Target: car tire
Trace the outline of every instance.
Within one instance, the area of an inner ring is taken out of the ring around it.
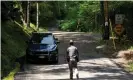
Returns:
[[[56,60],[55,63],[58,64],[58,60]]]
[[[26,53],[26,63],[30,63],[29,57]]]
[[[57,56],[54,62],[56,64],[58,64],[58,58]]]

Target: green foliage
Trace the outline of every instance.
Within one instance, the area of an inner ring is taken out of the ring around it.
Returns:
[[[115,14],[124,14],[125,16],[123,25],[126,31],[125,31],[128,38],[128,39],[133,40],[133,34],[132,36],[133,32],[132,33],[133,29],[133,22],[132,24],[133,20],[133,2],[131,1],[117,1],[119,2],[115,1],[111,1],[110,3],[109,1],[109,12],[111,20],[113,24],[114,25],[115,25]],[[114,27],[116,26],[112,26]]]
[[[64,30],[67,29],[72,29],[74,31],[78,30],[79,31],[90,32],[88,31],[92,31],[98,29],[96,28],[101,29],[99,28],[98,27],[99,23],[98,25],[97,15],[100,13],[99,2],[91,1],[87,1],[89,2],[71,2],[70,4],[66,4],[69,6],[67,10],[68,10],[67,13],[67,15],[65,19],[67,21],[65,21],[61,24],[62,28],[60,28]],[[80,20],[79,22],[79,26],[78,24],[78,20]],[[77,27],[78,25],[78,29]]]
[[[35,30],[36,30],[36,26],[32,23],[30,23],[30,27]]]
[[[9,22],[2,23],[1,26],[2,26],[1,29],[2,33],[1,31],[2,34],[1,39],[2,40],[1,47],[2,45],[1,50],[1,63],[2,61],[1,66],[1,71],[2,77],[8,74],[15,66],[14,62],[16,58],[17,58],[24,55],[25,53],[26,45],[25,40],[29,39],[27,37],[21,28],[17,27],[19,26],[14,23],[15,22],[7,21]]]
[[[19,70],[20,64],[19,63],[15,63],[16,67],[16,68],[11,71],[8,75],[9,76],[4,77],[2,80],[14,80],[15,73],[16,74]]]
[[[25,50],[26,46],[25,41],[28,37],[27,38],[27,34],[29,37],[31,32],[36,31],[36,1],[30,2],[31,3],[30,12],[30,27],[26,28],[26,25],[23,25],[23,21],[26,21],[27,1],[2,1],[1,4],[1,22],[2,20],[1,31],[2,34],[1,39],[1,51],[2,55],[1,56],[1,67],[2,77],[8,74],[13,68],[15,59],[25,54]],[[85,32],[94,31],[100,31],[101,29],[101,23],[104,24],[101,22],[100,3],[99,1],[75,1],[71,2],[67,1],[54,1],[52,2],[42,1],[37,3],[39,3],[39,31],[47,31],[46,28],[50,26],[55,26],[56,23],[53,23],[57,21],[55,20],[60,20],[60,29],[67,31],[81,31]],[[117,13],[120,13],[125,14],[125,19],[124,24],[123,24],[127,33],[128,38],[132,40],[133,40],[133,14],[133,2],[131,1],[120,1],[122,2],[110,1],[112,2],[108,2],[109,6],[109,17],[114,25],[115,16],[113,16]],[[125,50],[126,49],[133,49],[133,48],[130,43],[130,45],[125,46]],[[122,45],[123,46],[124,48],[124,45]],[[132,63],[131,66],[132,68]],[[78,23],[79,21],[79,25]]]
[[[133,72],[133,62],[129,62],[128,65],[130,66],[126,69],[128,69],[128,71]]]
[[[133,46],[130,46],[129,50],[133,50]]]
[[[5,21],[10,19],[13,18],[13,5],[12,7],[13,3],[14,2],[8,2],[2,1],[1,4],[1,16],[2,14],[1,19],[3,21]]]
[[[77,25],[76,20],[66,20],[61,24],[61,28],[62,30],[71,31],[75,31],[76,25],[77,27],[76,23]]]

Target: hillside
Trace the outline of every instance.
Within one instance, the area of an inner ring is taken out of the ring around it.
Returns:
[[[2,76],[1,74],[2,77],[8,74],[15,66],[15,59],[24,55],[25,55],[26,44],[25,42],[28,38],[28,37],[23,31],[20,27],[13,22],[11,21],[7,21],[9,22],[2,22],[1,27],[1,34],[2,32],[1,41],[1,47],[2,45],[1,50],[1,70],[2,74],[1,72]]]

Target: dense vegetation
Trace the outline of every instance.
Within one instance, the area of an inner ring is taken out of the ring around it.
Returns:
[[[24,55],[25,53],[26,45],[25,41],[28,39],[28,35],[27,37],[26,34],[23,33],[22,29],[17,27],[17,25],[12,22],[8,21],[9,22],[2,22],[1,27],[2,25],[1,32],[2,30],[1,44],[2,42],[1,47],[2,45],[1,50],[1,71],[2,75],[0,76],[4,77],[3,76],[8,74],[14,67],[15,69],[15,59]]]
[[[97,30],[97,32],[100,28],[100,25],[99,20],[100,22],[99,18],[100,12],[100,2],[99,2],[93,1],[95,2],[76,2],[70,3],[72,2],[66,2],[66,9],[63,9],[66,11],[66,15],[64,19],[64,20],[61,21],[61,29],[66,30],[73,31],[77,31],[75,30],[80,31],[88,32],[90,31]]]
[[[25,54],[25,51],[24,51],[26,47],[25,40],[27,40],[31,32],[39,30],[36,27],[37,23],[37,2],[39,5],[39,16],[38,14],[39,20],[39,28],[40,30],[40,28],[44,30],[48,28],[49,27],[57,27],[62,30],[69,31],[80,31],[85,32],[94,31],[101,32],[103,25],[104,24],[102,19],[103,17],[101,12],[102,6],[101,8],[101,3],[98,1],[75,1],[71,2],[67,1],[47,1],[49,2],[44,1],[40,2],[34,1],[28,3],[27,1],[2,1],[1,4],[1,17],[2,25],[1,23],[2,32],[2,36],[1,38],[2,42],[1,47],[2,45],[2,53],[1,57],[2,65],[2,77],[6,75],[12,70],[15,59]],[[124,24],[123,23],[128,39],[133,40],[133,22],[133,2],[129,1],[129,2],[120,1],[122,2],[116,2],[110,1],[112,2],[108,2],[109,14],[109,18],[110,18],[114,28],[115,24],[114,25],[115,20],[115,14],[119,13],[125,15]],[[30,6],[28,9],[28,5]],[[29,13],[29,15],[26,14]]]
[[[29,16],[30,23],[34,24],[34,28],[36,24],[36,19],[37,15],[36,4],[38,3],[39,5],[39,27],[41,27],[46,28],[56,26],[58,23],[58,27],[63,30],[74,31],[81,31],[86,32],[95,30],[99,32],[102,27],[103,22],[102,18],[103,18],[101,11],[101,9],[104,7],[101,7],[101,3],[98,1],[76,1],[72,2],[68,1],[57,1],[45,2],[47,1],[42,2],[36,2],[32,1],[31,3],[30,1],[30,6],[29,10],[30,18]],[[108,2],[108,8],[109,16],[114,26],[115,20],[115,14],[124,14],[125,16],[124,26],[131,37],[131,31],[128,31],[130,27],[131,29],[132,23],[133,10],[132,12],[133,4],[133,2],[122,1],[120,2],[116,2],[111,1],[113,2]],[[2,2],[2,16],[3,14],[2,19],[9,18],[6,16],[10,16],[14,21],[14,19],[18,21],[21,25],[21,23],[26,24],[27,20],[27,6],[25,5],[28,5],[26,1],[20,2],[12,1],[14,2]],[[6,11],[5,9],[6,7]],[[126,27],[127,26],[129,27]]]

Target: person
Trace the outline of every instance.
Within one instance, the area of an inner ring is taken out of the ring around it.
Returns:
[[[79,63],[79,55],[77,47],[74,46],[74,41],[72,40],[70,40],[70,45],[67,49],[67,60],[70,72],[70,79],[73,79],[73,70],[74,68],[77,79],[79,78],[77,64],[78,61]]]

